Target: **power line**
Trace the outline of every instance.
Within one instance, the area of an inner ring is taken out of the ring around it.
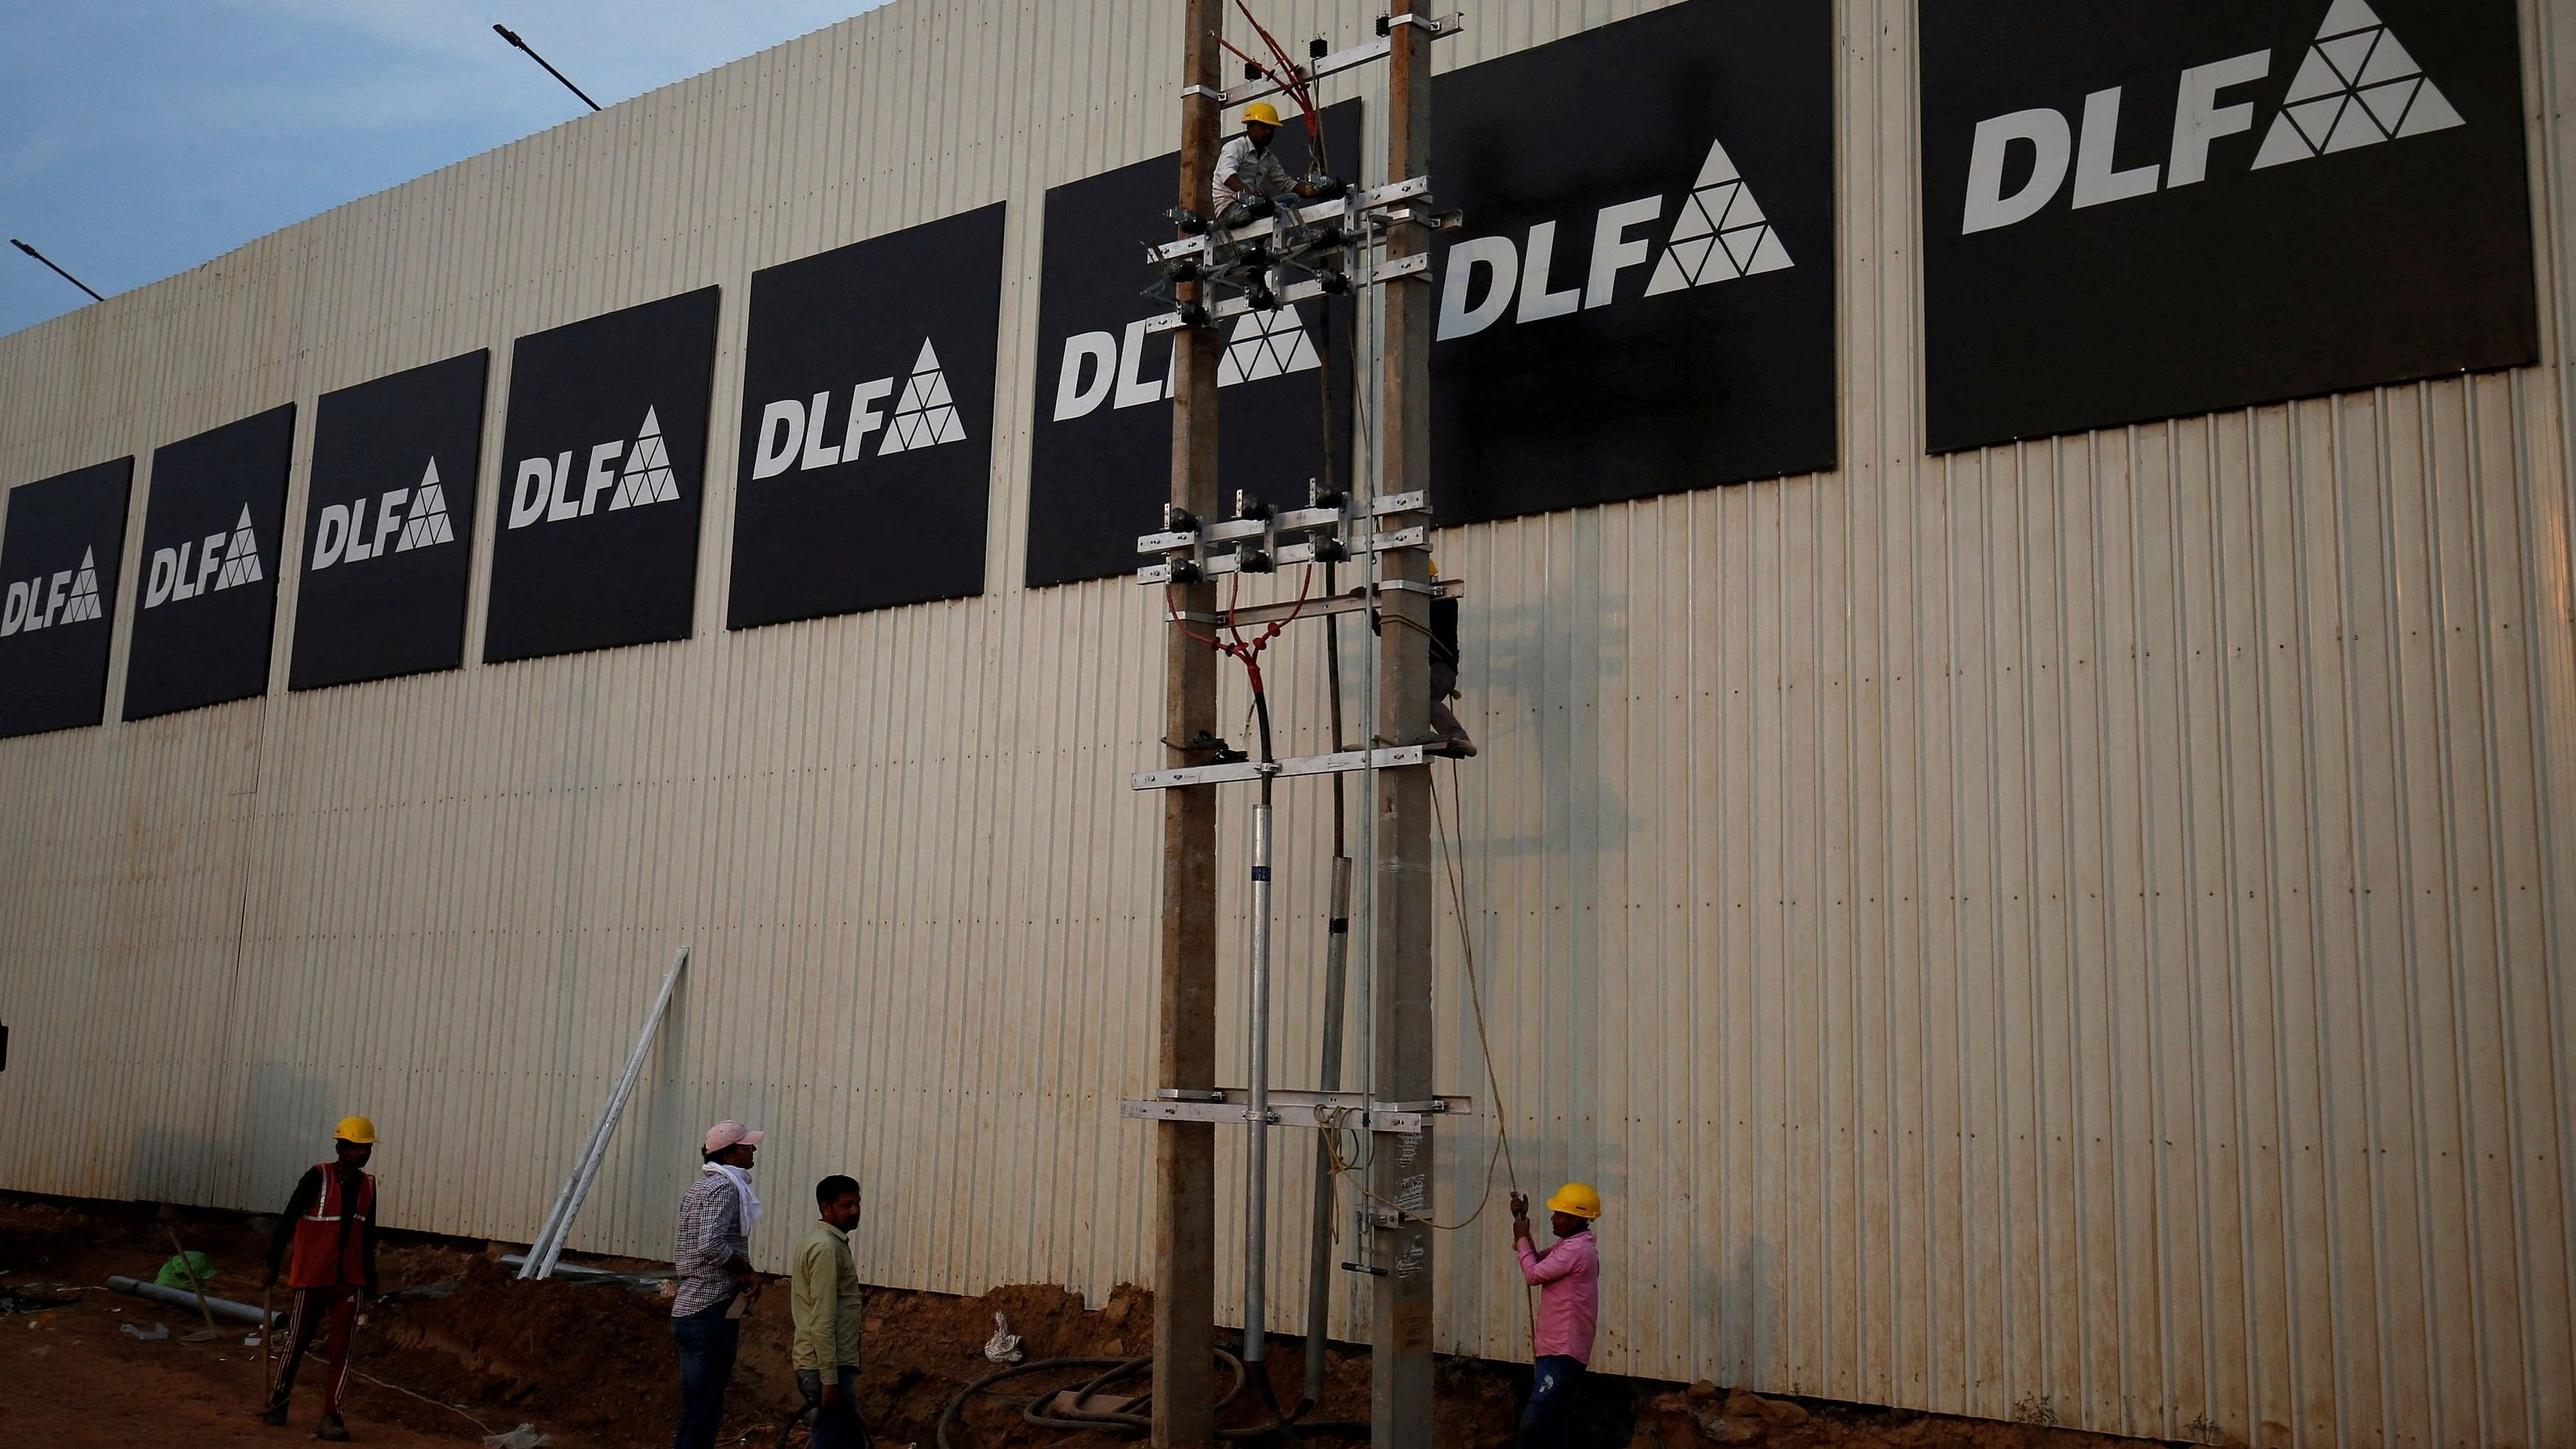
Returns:
[[[492,27],[497,34],[511,45],[525,53],[586,104],[595,112],[603,108],[525,42],[523,38],[503,24],[495,23]]]
[[[104,296],[52,261],[27,242],[11,237],[11,243],[25,254],[43,264],[97,301],[106,301]]]

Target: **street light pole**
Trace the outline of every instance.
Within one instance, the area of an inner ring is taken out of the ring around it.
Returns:
[[[506,42],[525,53],[586,104],[595,112],[603,108],[547,61],[518,35],[503,24],[495,23],[492,28]]]
[[[52,261],[27,242],[12,237],[10,243],[26,254],[41,263],[90,296],[93,300],[102,301],[107,300],[104,296]]]

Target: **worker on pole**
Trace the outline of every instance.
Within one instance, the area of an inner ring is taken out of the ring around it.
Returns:
[[[675,1449],[712,1449],[722,1420],[724,1397],[738,1356],[741,1317],[756,1298],[761,1284],[748,1257],[748,1235],[763,1213],[749,1176],[764,1134],[729,1119],[715,1124],[704,1135],[701,1173],[680,1200],[674,1265],[679,1279],[670,1317],[679,1353],[682,1407],[674,1442]]]
[[[1602,1213],[1600,1194],[1591,1185],[1569,1181],[1547,1200],[1556,1244],[1544,1250],[1534,1247],[1525,1194],[1510,1194],[1515,1249],[1525,1282],[1542,1287],[1535,1325],[1533,1386],[1520,1428],[1519,1449],[1553,1449],[1571,1443],[1570,1392],[1587,1370],[1598,1320],[1600,1263],[1592,1226]]]
[[[1316,195],[1314,183],[1294,180],[1271,149],[1280,124],[1277,109],[1267,102],[1253,102],[1243,111],[1243,133],[1224,144],[1213,169],[1211,188],[1212,212],[1218,226],[1232,226],[1260,218],[1290,197]]]
[[[334,1129],[334,1160],[310,1167],[299,1180],[270,1244],[263,1290],[274,1287],[283,1272],[291,1292],[288,1338],[260,1417],[270,1425],[286,1424],[291,1391],[301,1358],[327,1324],[324,1408],[314,1437],[330,1442],[350,1439],[341,1412],[351,1366],[354,1331],[363,1301],[377,1297],[377,1180],[363,1170],[378,1139],[373,1122],[364,1116],[347,1116]]]
[[[821,1178],[815,1189],[819,1216],[794,1258],[791,1275],[792,1341],[791,1362],[801,1393],[816,1412],[811,1435],[812,1449],[855,1449],[864,1441],[855,1405],[865,1301],[847,1240],[862,1211],[859,1183],[844,1174]]]

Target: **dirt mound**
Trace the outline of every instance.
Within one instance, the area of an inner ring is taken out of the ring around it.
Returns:
[[[383,1327],[367,1368],[418,1393],[461,1404],[489,1419],[531,1420],[616,1437],[632,1429],[639,1443],[656,1424],[666,1433],[676,1406],[677,1361],[663,1300],[614,1286],[521,1282],[495,1261],[473,1259],[452,1294],[434,1298],[400,1298],[380,1315]]]
[[[2155,1443],[2043,1426],[1948,1417],[1907,1411],[1765,1397],[1740,1389],[1730,1393],[1704,1380],[1685,1389],[1652,1395],[1637,1407],[1631,1449],[1701,1449],[1713,1445],[1747,1445],[1767,1449],[2116,1449]]]

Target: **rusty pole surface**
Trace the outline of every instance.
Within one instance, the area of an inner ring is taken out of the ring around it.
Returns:
[[[1433,938],[1428,764],[1376,771],[1375,822],[1373,1090],[1380,1100],[1420,1101],[1433,1096],[1432,942]],[[1432,1135],[1378,1135],[1369,1172],[1378,1213],[1400,1204],[1408,1216],[1375,1227],[1375,1262],[1386,1274],[1374,1280],[1373,1445],[1415,1449],[1432,1441],[1433,1236],[1422,1216],[1431,1212]],[[1432,288],[1424,276],[1393,281],[1385,290],[1383,488],[1388,494],[1427,489],[1429,480],[1429,352],[1432,340]],[[1425,593],[1397,588],[1383,593],[1377,736],[1388,745],[1416,742],[1429,735],[1429,608]],[[1424,26],[1397,24],[1390,29],[1388,180],[1430,172],[1431,38]],[[1382,579],[1428,583],[1429,551],[1404,549],[1385,552]],[[1389,232],[1388,254],[1395,259],[1428,250],[1429,237],[1421,225],[1400,225]],[[1417,0],[1394,0],[1394,18],[1433,14]],[[1389,516],[1378,526],[1397,529],[1426,519],[1417,514]]]
[[[1213,1446],[1214,1208],[1214,1124],[1166,1122],[1154,1127],[1157,1208],[1152,1443],[1157,1449]],[[1200,785],[1163,791],[1162,914],[1157,1002],[1157,1085],[1210,1089],[1216,1085],[1216,786]],[[1186,328],[1174,335],[1171,500],[1203,521],[1217,514],[1217,336],[1210,328]],[[1204,763],[1205,757],[1171,747],[1216,730],[1216,656],[1176,626],[1166,625],[1166,767]],[[1204,213],[1220,138],[1222,110],[1213,96],[1195,90],[1183,96],[1179,206]],[[1186,0],[1183,86],[1221,89],[1222,0]],[[1174,587],[1169,597],[1184,611],[1204,614],[1215,610],[1215,586],[1204,581]]]

